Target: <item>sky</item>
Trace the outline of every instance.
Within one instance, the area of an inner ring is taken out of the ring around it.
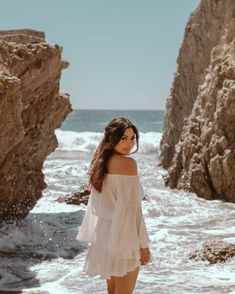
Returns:
[[[60,87],[61,91],[70,94],[73,109],[165,109],[166,98],[170,94],[170,90],[177,67],[176,61],[183,39],[185,26],[190,15],[196,8],[201,0],[39,0],[0,0],[0,30],[27,28],[44,31],[46,35],[46,41],[51,44],[57,44],[63,47],[63,58],[70,62],[70,66],[62,72]]]

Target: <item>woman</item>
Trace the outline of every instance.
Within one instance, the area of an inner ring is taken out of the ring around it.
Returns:
[[[90,275],[100,275],[100,277],[106,279],[108,292],[110,294],[129,294],[133,292],[140,266],[145,264],[150,261],[149,239],[142,214],[141,201],[145,195],[137,172],[137,165],[135,160],[128,156],[136,143],[136,153],[139,145],[139,134],[137,128],[127,119],[121,117],[113,119],[106,127],[104,135],[94,154],[89,170],[89,183],[91,192],[86,213],[78,233],[77,239],[91,243],[90,247],[87,254],[84,268],[85,272]]]

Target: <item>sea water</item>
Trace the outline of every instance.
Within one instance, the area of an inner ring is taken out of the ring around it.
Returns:
[[[87,184],[87,170],[93,153],[102,135],[105,125],[113,118],[119,116],[127,117],[136,125],[140,132],[140,148],[138,153],[131,155],[136,159],[140,176],[145,192],[147,200],[143,202],[143,210],[147,227],[151,241],[151,249],[154,259],[152,263],[141,267],[134,294],[156,293],[165,294],[209,293],[213,294],[230,293],[235,293],[235,259],[231,259],[225,263],[210,265],[206,262],[198,262],[189,259],[190,252],[200,248],[203,242],[212,238],[235,244],[235,204],[218,201],[209,201],[199,198],[194,194],[170,189],[164,186],[164,176],[167,172],[159,166],[159,147],[163,126],[163,111],[133,111],[81,110],[71,113],[56,134],[58,141],[58,147],[45,161],[43,170],[47,187],[43,192],[43,196],[25,219],[16,225],[2,225],[0,229],[0,293],[37,293],[64,294],[68,293],[97,294],[106,293],[105,281],[97,277],[87,277],[83,272],[84,259],[88,248],[87,244],[79,242],[75,239],[77,231],[86,210],[86,206],[68,205],[57,200],[81,190],[82,186]]]

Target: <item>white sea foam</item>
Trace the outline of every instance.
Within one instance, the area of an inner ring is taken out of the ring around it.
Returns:
[[[60,129],[56,130],[56,135],[58,142],[58,146],[57,150],[66,151],[80,151],[89,152],[94,150],[98,144],[102,136],[102,133],[94,132],[84,132],[64,131]]]
[[[139,151],[142,153],[154,153],[158,152],[161,138],[162,136],[162,134],[157,132],[149,132],[147,133],[140,133],[140,140],[139,144],[140,146]]]
[[[94,132],[84,132],[64,131],[59,129],[55,131],[58,141],[58,146],[57,150],[62,151],[73,151],[92,152],[94,151],[102,137],[102,133]],[[162,134],[157,132],[153,132],[143,133],[140,132],[140,145],[139,152],[144,153],[149,153],[158,152],[158,146],[159,146]]]

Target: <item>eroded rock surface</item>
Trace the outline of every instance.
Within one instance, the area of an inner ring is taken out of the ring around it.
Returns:
[[[0,221],[23,218],[34,206],[37,201],[42,195],[42,191],[45,187],[44,177],[42,172],[43,164],[46,158],[57,146],[57,140],[53,131],[59,127],[71,110],[71,106],[69,100],[69,94],[59,94],[59,86],[62,69],[67,67],[69,64],[61,59],[62,48],[57,45],[53,46],[46,43],[44,37],[44,33],[25,29],[27,30],[3,31],[0,32]]]
[[[231,0],[218,1],[210,0],[202,0],[198,8],[192,15],[186,27],[185,36],[178,60],[179,66],[173,85],[171,95],[168,100],[166,112],[164,133],[161,145],[161,156],[163,165],[169,169],[169,173],[166,182],[171,188],[181,188],[196,192],[199,196],[209,199],[219,198],[229,201],[235,202],[235,79],[235,2]]]
[[[235,256],[235,245],[233,244],[229,244],[222,241],[214,240],[208,240],[202,244],[202,248],[199,250],[194,251],[190,256],[190,259],[193,259],[197,261],[206,261],[210,264],[225,262],[229,260]]]
[[[73,195],[69,195],[62,197],[61,197],[57,200],[60,202],[66,202],[64,203],[69,204],[78,205],[83,204],[87,206],[91,191],[89,190],[87,185],[82,185],[84,186],[81,186],[78,192],[73,193]]]

